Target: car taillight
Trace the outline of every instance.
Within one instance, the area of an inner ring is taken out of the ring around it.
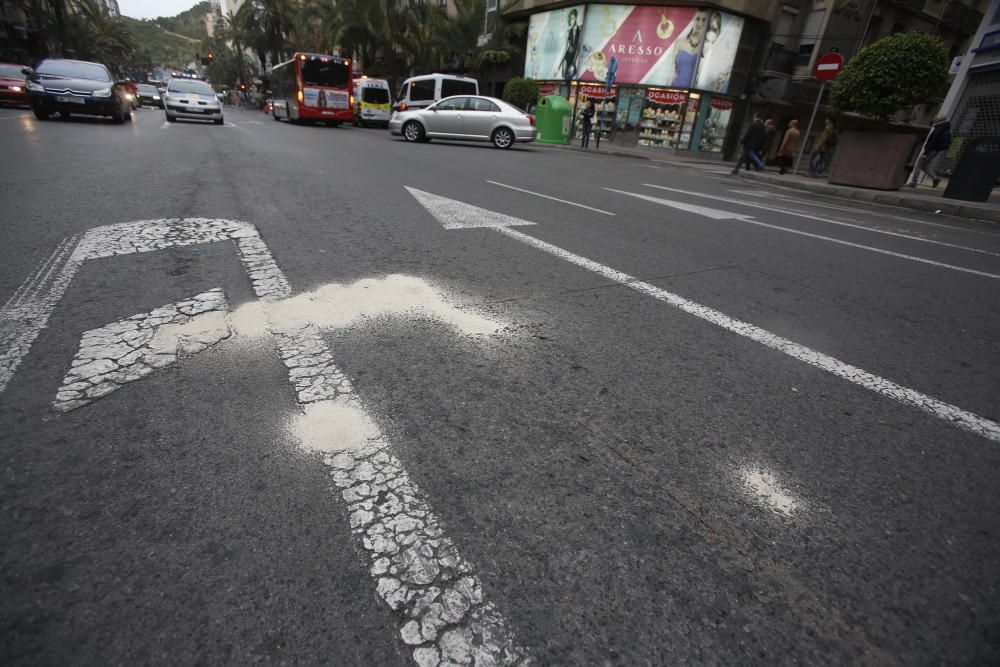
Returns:
[[[536,119],[534,115],[530,114],[527,114],[526,116],[530,123],[532,127],[535,127],[536,123]]]
[[[350,101],[350,105],[353,109],[353,107],[355,103],[355,97],[352,95],[351,94],[349,99]]]
[[[297,99],[300,104],[304,101],[304,96],[303,91],[300,87],[297,92]]]
[[[408,108],[408,104],[404,103],[401,103],[399,107],[399,110],[402,111],[406,111]]]

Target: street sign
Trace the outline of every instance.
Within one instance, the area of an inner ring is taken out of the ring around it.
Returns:
[[[832,51],[826,53],[817,60],[813,72],[813,76],[823,81],[830,80],[836,77],[843,68],[844,64],[843,56],[839,52]]]
[[[612,56],[609,63],[607,71],[607,75],[605,83],[605,96],[610,94],[615,81],[618,67],[618,60],[616,56]]]

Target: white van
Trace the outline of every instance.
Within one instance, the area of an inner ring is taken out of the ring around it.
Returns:
[[[444,98],[456,95],[479,95],[478,80],[460,75],[438,74],[429,74],[409,78],[403,82],[393,110],[404,110],[425,108]]]
[[[371,78],[363,76],[354,80],[355,116],[354,125],[367,126],[371,124],[388,125],[391,113],[391,98],[388,80]]]

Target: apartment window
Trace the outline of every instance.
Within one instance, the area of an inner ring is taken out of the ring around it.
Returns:
[[[815,45],[820,39],[819,35],[827,9],[817,9],[810,12],[808,16],[800,39],[798,52],[801,58],[811,56],[814,49]]]

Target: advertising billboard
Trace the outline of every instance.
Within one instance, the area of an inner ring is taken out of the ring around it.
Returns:
[[[709,16],[702,49],[701,63],[698,71],[696,83],[696,88],[722,93],[727,92],[744,24],[745,19],[713,10]]]
[[[617,81],[621,83],[699,89],[726,93],[744,24],[743,18],[713,10],[683,7],[593,4],[575,6],[532,15],[529,26],[524,77],[554,81],[605,81],[612,56],[618,61]]]
[[[580,5],[537,14],[531,16],[528,30],[525,67],[525,78],[567,81],[578,79],[577,65],[586,5]]]
[[[589,21],[585,23],[578,64],[581,80],[604,80],[611,57],[616,57],[619,64],[618,81],[652,85],[666,85],[686,88],[692,86],[700,55],[708,16],[706,11],[688,7],[666,7],[619,5],[591,5]]]

